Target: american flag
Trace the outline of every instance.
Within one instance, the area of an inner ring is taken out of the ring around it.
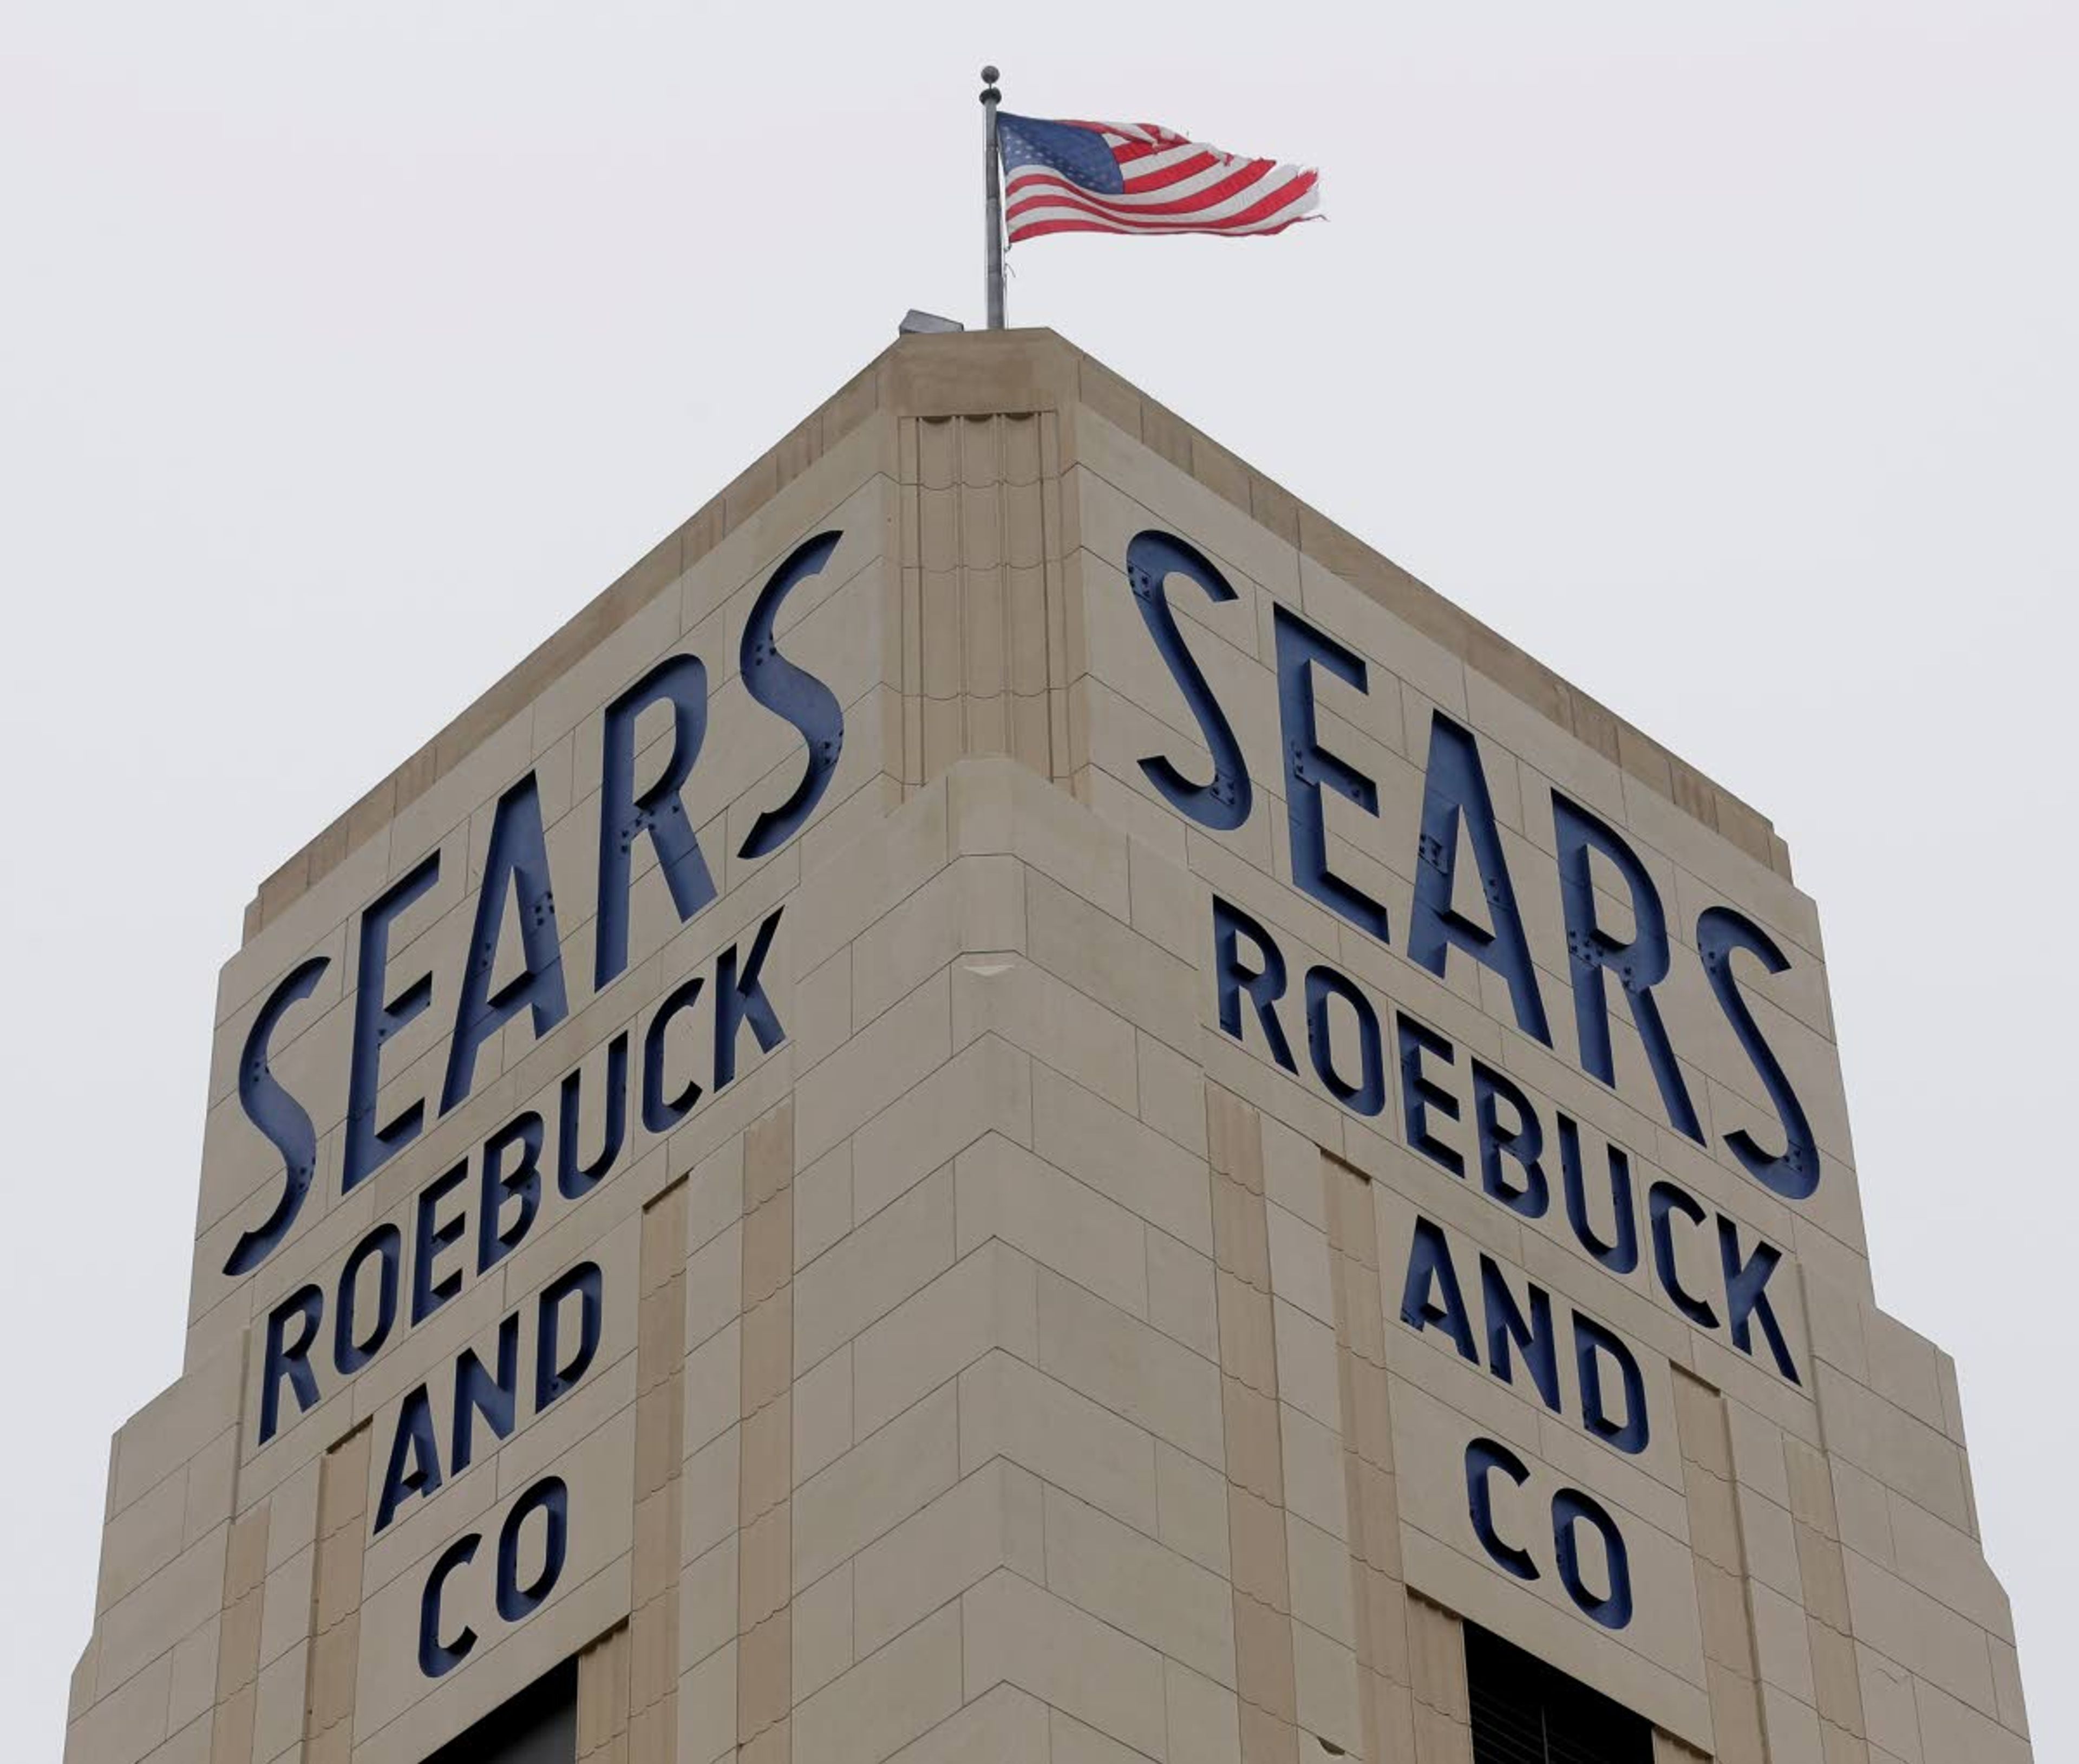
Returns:
[[[1001,113],[998,119],[1008,238],[1012,244],[1056,232],[1271,234],[1311,216],[1318,206],[1318,171],[1227,153],[1155,124],[1044,120]]]

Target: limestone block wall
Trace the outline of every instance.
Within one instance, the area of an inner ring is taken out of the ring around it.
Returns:
[[[1667,1764],[1993,1764],[2029,1757],[2010,1617],[1980,1547],[1951,1361],[1873,1306],[1816,915],[1762,819],[1068,345],[1044,334],[910,341],[882,359],[262,888],[220,987],[184,1376],[116,1437],[95,1626],[74,1677],[66,1757],[82,1764],[415,1764],[559,1661],[577,1658],[579,1758],[630,1764],[1469,1761],[1464,1623],[1492,1629],[1647,1716]],[[1805,1113],[1818,1185],[1794,1199],[1753,1173],[1785,1139],[1782,1099],[1722,999],[1721,911],[1766,935],[1780,971],[1741,946],[1734,992]],[[1186,541],[1224,585],[1167,578],[1177,634],[1232,735],[1228,755],[1157,634],[1127,556],[1144,532]],[[1620,972],[1583,963],[1584,922],[1632,944],[1663,906],[1667,972],[1649,979],[1672,1068]],[[843,750],[785,838],[759,843],[814,773],[805,700],[762,658],[774,646],[842,709]],[[755,612],[783,560],[819,533],[838,537],[760,639]],[[1610,831],[1646,884],[1600,849],[1570,895],[1566,804]],[[700,714],[627,696],[684,656],[701,661]],[[1238,755],[1253,804],[1226,824],[1190,792]],[[1609,999],[1610,1076],[1586,1068],[1576,997]],[[1456,940],[1418,951],[1419,902],[1441,886]],[[1491,957],[1512,919],[1524,927],[1525,966]]]

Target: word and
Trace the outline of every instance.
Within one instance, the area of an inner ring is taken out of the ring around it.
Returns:
[[[551,1283],[538,1297],[533,1376],[530,1382],[531,1414],[538,1416],[574,1386],[593,1363],[600,1340],[603,1301],[603,1277],[596,1264],[583,1261]],[[476,1452],[475,1427],[479,1419],[497,1441],[509,1438],[517,1425],[521,1394],[520,1311],[503,1318],[497,1330],[494,1372],[474,1348],[465,1349],[453,1362],[451,1394],[452,1435],[446,1474],[457,1475],[469,1467]],[[407,1393],[399,1406],[372,1530],[378,1535],[387,1528],[406,1498],[430,1496],[442,1483],[444,1475],[430,1387],[423,1382]],[[567,1299],[576,1301],[576,1337],[567,1345],[562,1337]]]
[[[1478,1259],[1483,1331],[1476,1336],[1445,1233],[1429,1219],[1416,1220],[1404,1277],[1399,1319],[1417,1334],[1435,1327],[1448,1336],[1462,1359],[1476,1366],[1483,1362],[1494,1377],[1513,1386],[1516,1355],[1543,1404],[1555,1415],[1562,1412],[1558,1343],[1551,1294],[1536,1283],[1529,1284],[1526,1304],[1519,1304],[1498,1262],[1483,1252]],[[1620,1453],[1640,1454],[1650,1441],[1650,1423],[1643,1377],[1637,1356],[1621,1338],[1595,1319],[1570,1306],[1569,1317],[1582,1428]],[[1602,1371],[1606,1361],[1616,1369],[1622,1394],[1621,1412],[1613,1415]]]

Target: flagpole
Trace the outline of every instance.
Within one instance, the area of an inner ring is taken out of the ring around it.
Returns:
[[[1002,236],[1002,211],[998,125],[998,107],[1001,95],[996,84],[999,76],[998,69],[987,65],[980,72],[985,86],[980,97],[985,116],[985,289],[987,328],[998,331],[1005,328],[1004,250]]]

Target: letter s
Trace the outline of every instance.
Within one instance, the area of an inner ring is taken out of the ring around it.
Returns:
[[[1143,758],[1140,768],[1156,789],[1178,810],[1209,830],[1231,830],[1247,821],[1252,805],[1252,784],[1240,746],[1196,660],[1189,651],[1166,596],[1165,579],[1173,572],[1189,577],[1215,603],[1234,600],[1237,593],[1215,566],[1193,546],[1173,535],[1152,529],[1136,533],[1127,549],[1127,574],[1140,614],[1199,727],[1212,759],[1214,775],[1207,784],[1194,784],[1165,756]]]
[[[1696,940],[1713,993],[1770,1098],[1783,1130],[1785,1147],[1779,1153],[1769,1153],[1743,1127],[1726,1135],[1726,1143],[1751,1177],[1783,1198],[1794,1202],[1809,1198],[1822,1180],[1820,1154],[1809,1122],[1780,1060],[1765,1039],[1733,971],[1733,954],[1742,949],[1757,956],[1767,973],[1780,974],[1791,967],[1790,959],[1759,925],[1729,907],[1712,907],[1699,916]]]
[[[265,1001],[247,1036],[240,1057],[237,1081],[240,1101],[245,1114],[283,1156],[284,1184],[273,1210],[261,1225],[243,1232],[224,1265],[226,1276],[241,1277],[260,1265],[286,1236],[301,1209],[316,1169],[316,1139],[309,1113],[271,1074],[267,1055],[275,1030],[291,1007],[309,996],[329,965],[329,957],[309,958],[293,969]]]
[[[807,766],[792,793],[780,806],[759,813],[738,852],[742,859],[762,858],[786,843],[808,819],[833,778],[843,747],[844,722],[842,708],[830,688],[779,654],[773,630],[780,604],[799,582],[821,573],[843,537],[837,530],[818,534],[800,545],[773,573],[754,605],[742,638],[739,668],[746,689],[755,702],[784,719],[801,734],[807,749]]]

